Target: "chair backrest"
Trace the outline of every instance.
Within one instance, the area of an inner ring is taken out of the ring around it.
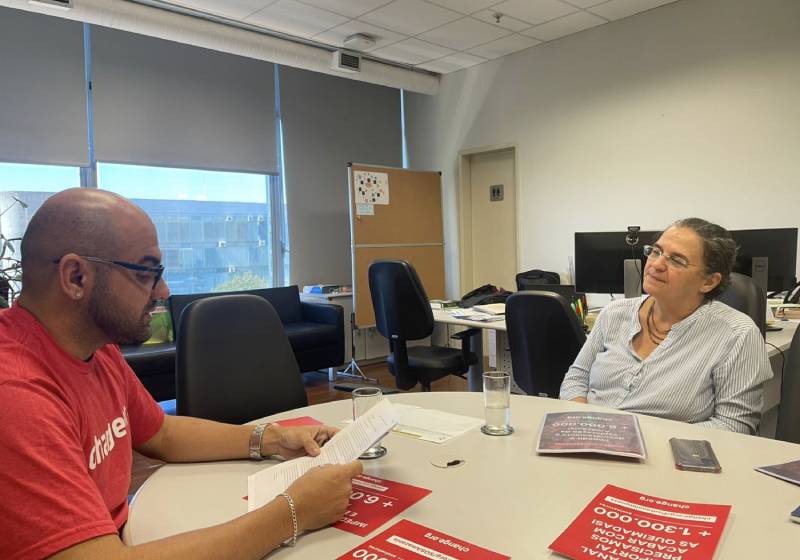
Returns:
[[[781,398],[776,433],[776,439],[800,444],[800,328],[798,328],[793,336],[790,348],[786,353],[781,386]]]
[[[528,290],[530,286],[535,285],[560,284],[560,276],[557,272],[552,272],[535,269],[518,273],[515,277],[518,291]]]
[[[718,300],[750,316],[758,327],[763,337],[766,331],[766,295],[762,288],[757,284],[748,276],[739,273],[733,272],[730,277],[731,282],[729,286],[718,298]]]
[[[248,294],[238,294],[203,298],[193,302],[184,310],[177,339],[176,362],[176,389],[178,414],[238,424],[279,412],[307,405],[307,398],[299,368],[280,319],[270,303],[261,297]]]
[[[394,335],[403,340],[416,340],[425,338],[431,335],[434,324],[432,310],[425,290],[414,268],[408,262],[400,260],[373,261],[368,270],[369,285],[378,331],[390,341]]]
[[[529,395],[544,396],[558,398],[560,387],[565,375],[577,356],[586,339],[582,326],[567,300],[559,294],[543,291],[522,291],[511,295],[506,302],[506,325],[512,361],[514,379],[519,387]]]

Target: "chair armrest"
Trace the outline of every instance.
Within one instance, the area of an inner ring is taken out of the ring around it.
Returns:
[[[464,341],[466,339],[467,341],[471,337],[479,333],[482,329],[475,328],[471,328],[466,330],[456,333],[450,336],[450,338]]]
[[[460,340],[461,342],[462,357],[466,366],[474,365],[478,359],[483,359],[480,357],[474,356],[471,351],[471,336],[482,334],[481,329],[475,328],[471,328],[454,334],[449,338]]]
[[[309,322],[337,325],[343,325],[343,308],[338,305],[301,302],[301,309],[303,320]]]

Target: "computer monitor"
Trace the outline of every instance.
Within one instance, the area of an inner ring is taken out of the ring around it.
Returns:
[[[661,231],[640,231],[638,244],[631,246],[626,241],[627,231],[616,232],[576,232],[574,238],[575,276],[575,287],[578,292],[591,293],[624,293],[624,260],[629,259],[639,259],[642,264],[641,270],[643,270],[645,258],[642,251],[643,245],[652,244]]]
[[[735,271],[752,276],[752,258],[767,257],[767,288],[769,292],[777,292],[791,289],[795,285],[797,268],[798,228],[779,228],[773,229],[733,230],[731,232],[739,247]]]

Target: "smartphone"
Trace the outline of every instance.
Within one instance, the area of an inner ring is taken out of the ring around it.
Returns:
[[[683,470],[705,472],[710,472],[717,473],[721,472],[721,467],[714,453],[710,443],[705,440],[692,440],[686,439],[672,438],[669,440],[675,462],[676,468]]]

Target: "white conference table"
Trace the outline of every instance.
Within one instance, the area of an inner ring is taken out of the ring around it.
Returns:
[[[380,459],[363,462],[366,474],[431,489],[432,493],[364,538],[331,527],[302,536],[295,549],[279,549],[269,557],[318,560],[338,557],[400,519],[404,518],[515,558],[560,558],[546,548],[607,483],[643,493],[683,501],[726,504],[734,506],[715,556],[719,560],[795,558],[800,540],[800,525],[789,521],[789,513],[800,504],[800,487],[753,471],[753,467],[800,459],[800,445],[708,429],[640,415],[640,422],[649,457],[643,462],[611,458],[537,455],[534,450],[544,412],[599,409],[595,407],[536,397],[512,396],[511,416],[516,432],[508,437],[484,436],[477,428],[445,444],[438,445],[392,433],[383,440],[389,454]],[[164,466],[147,480],[134,498],[122,538],[129,544],[137,544],[230,520],[246,512],[247,476],[270,464],[238,461]],[[667,439],[674,437],[710,440],[724,470],[719,475],[675,470]],[[392,395],[389,400],[482,418],[483,406],[481,394],[467,393],[420,393]],[[345,400],[303,408],[269,418],[276,419],[309,415],[336,426],[351,415],[350,402]],[[430,459],[445,456],[467,461],[457,468],[442,469],[431,466]]]

